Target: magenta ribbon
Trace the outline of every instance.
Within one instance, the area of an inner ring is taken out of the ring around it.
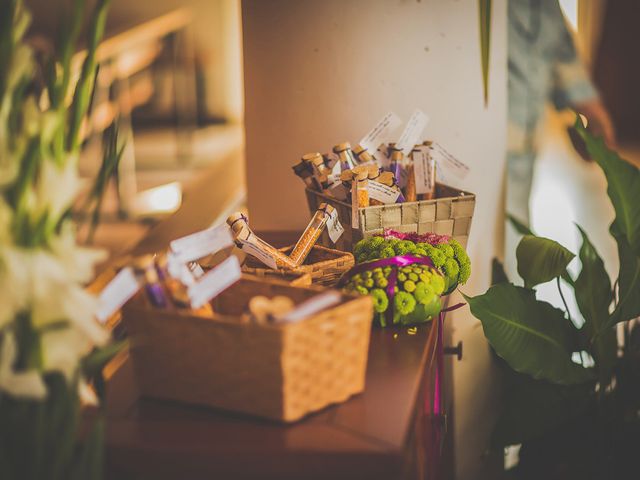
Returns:
[[[338,286],[341,287],[354,275],[365,271],[369,271],[379,267],[384,267],[388,266],[395,267],[387,279],[388,283],[386,289],[386,293],[390,303],[393,304],[395,293],[394,289],[397,283],[397,268],[410,265],[417,264],[425,265],[431,267],[439,274],[442,275],[435,267],[431,259],[427,257],[422,257],[411,255],[401,255],[393,257],[366,262],[356,265],[344,274],[338,283]],[[393,324],[393,308],[386,308],[385,316],[389,325]]]

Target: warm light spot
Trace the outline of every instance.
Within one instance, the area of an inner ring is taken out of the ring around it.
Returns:
[[[416,327],[412,327],[408,329],[407,332],[410,335],[415,335],[417,333],[417,329]]]
[[[175,212],[181,206],[182,194],[182,190],[180,182],[173,182],[167,184],[152,188],[138,193],[134,201],[133,210],[136,215],[141,216],[151,216],[161,214],[167,214]]]

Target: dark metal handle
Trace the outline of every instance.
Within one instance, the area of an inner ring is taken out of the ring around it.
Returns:
[[[462,343],[460,340],[455,347],[444,347],[444,354],[451,355],[455,355],[457,356],[457,360],[461,360],[462,359],[463,349]]]

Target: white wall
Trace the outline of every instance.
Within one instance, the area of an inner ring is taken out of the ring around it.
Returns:
[[[436,139],[472,168],[469,176],[460,186],[479,195],[469,246],[474,264],[472,280],[464,289],[466,293],[478,294],[488,287],[490,261],[496,247],[495,237],[501,196],[506,128],[506,0],[494,0],[489,109],[483,106],[479,49],[478,8],[476,0],[334,0],[312,1],[282,0],[243,0],[246,146],[250,220],[255,229],[301,229],[309,219],[301,181],[291,173],[291,165],[306,151],[328,151],[332,145],[345,140],[356,141],[385,113],[391,109],[406,120],[414,108],[420,108],[432,118],[425,135]],[[466,356],[454,370],[456,431],[456,468],[460,479],[472,478],[487,442],[492,412],[492,382],[487,345],[478,322],[465,311],[448,317],[455,325],[454,340],[463,339]]]

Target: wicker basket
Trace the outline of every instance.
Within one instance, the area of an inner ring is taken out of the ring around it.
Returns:
[[[310,273],[302,272],[296,272],[281,270],[277,270],[258,268],[247,268],[243,267],[245,273],[253,277],[255,277],[261,280],[270,281],[280,281],[293,286],[310,286],[312,283],[312,278]]]
[[[290,271],[300,273],[308,273],[311,275],[312,283],[327,286],[332,286],[336,284],[342,275],[354,265],[354,258],[352,254],[347,252],[333,249],[315,244],[302,266]],[[253,274],[260,274],[271,269],[266,268],[258,261],[252,257],[247,257],[245,264],[243,267],[243,272]],[[290,246],[279,249],[286,254],[290,253],[294,246]]]
[[[339,220],[346,230],[334,247],[341,250],[352,251],[353,245],[361,239],[382,232],[384,228],[389,228],[403,232],[433,233],[451,235],[466,247],[475,205],[475,195],[441,184],[437,184],[437,199],[367,207],[359,209],[359,228],[351,228],[351,205],[347,203],[310,189],[305,190],[310,211],[315,213],[320,203],[325,202],[334,206],[338,210]],[[331,245],[327,232],[323,232],[320,242],[324,245]]]
[[[263,325],[241,322],[241,316],[246,310],[249,299],[256,295],[287,295],[297,303],[324,291],[318,287],[294,287],[278,282],[260,281],[246,277],[217,297],[213,305],[216,315],[212,317],[202,317],[179,311],[151,310],[141,301],[132,301],[125,307],[123,319],[132,339],[131,356],[141,392],[147,396],[215,407],[286,422],[294,421],[334,403],[342,402],[363,390],[373,309],[371,299],[366,296],[357,297],[345,295],[342,303],[298,323],[275,325]]]

